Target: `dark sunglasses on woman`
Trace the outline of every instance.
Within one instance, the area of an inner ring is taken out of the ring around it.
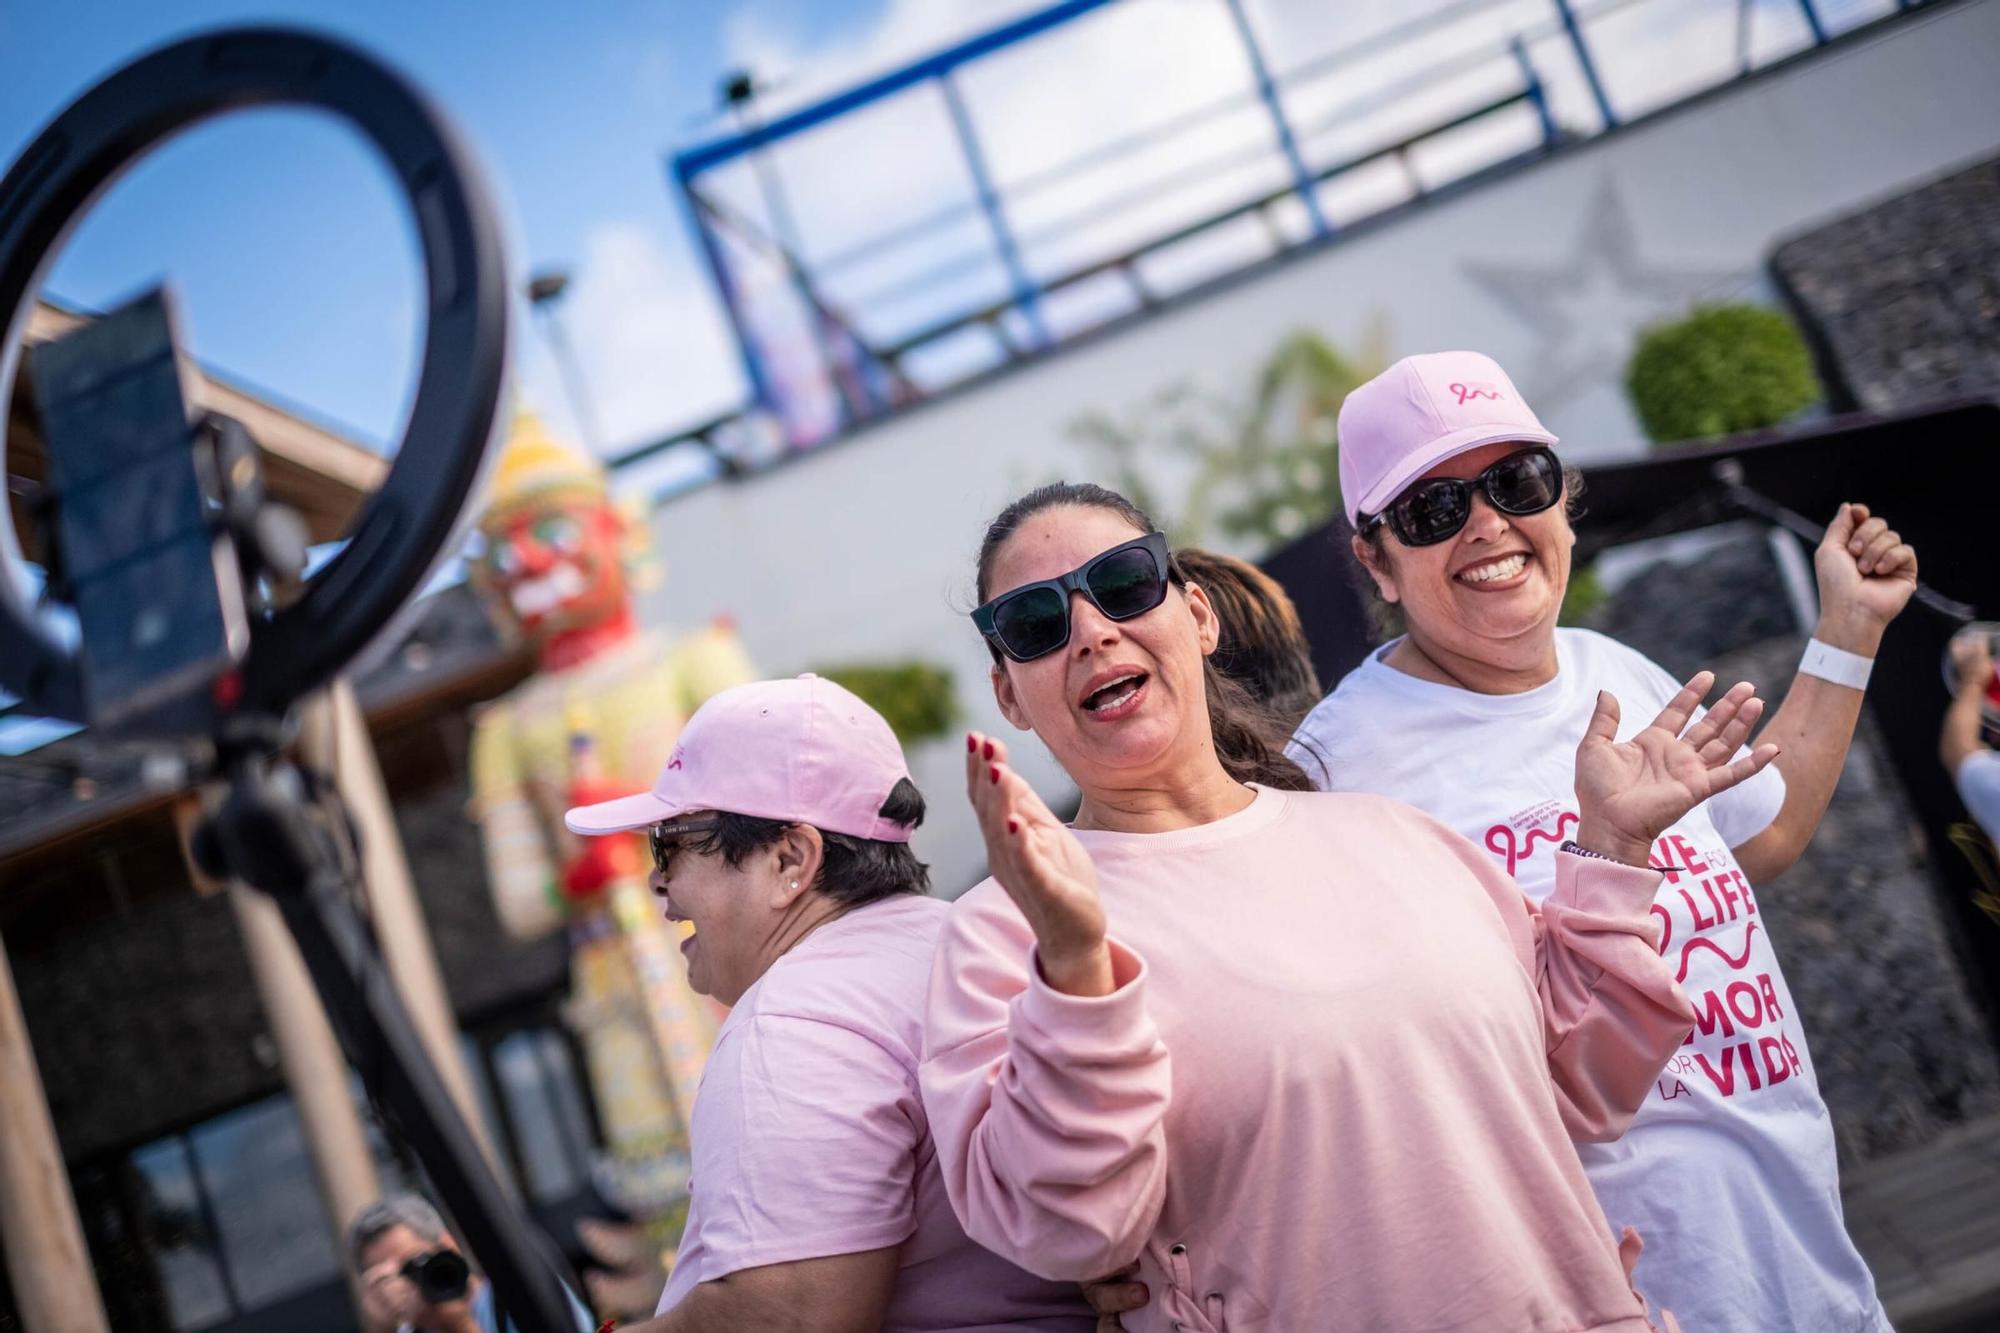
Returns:
[[[680,838],[689,834],[706,833],[714,830],[722,823],[719,816],[710,815],[689,819],[670,820],[652,825],[648,831],[649,847],[655,869],[663,876],[667,875],[672,854],[677,850]]]
[[[1414,547],[1440,543],[1457,535],[1470,518],[1474,490],[1482,491],[1498,513],[1521,517],[1547,510],[1561,499],[1564,487],[1563,468],[1553,452],[1539,444],[1503,458],[1470,479],[1442,478],[1420,481],[1404,491],[1380,514],[1362,517],[1360,532],[1365,536],[1386,522],[1404,545]]]
[[[1164,534],[1154,532],[1103,552],[1063,576],[1010,589],[971,612],[975,626],[994,648],[1017,662],[1031,661],[1063,647],[1070,638],[1070,593],[1081,592],[1108,620],[1130,620],[1161,605],[1170,582],[1168,546]]]

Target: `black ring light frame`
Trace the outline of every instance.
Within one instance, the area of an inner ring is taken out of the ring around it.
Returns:
[[[0,182],[0,310],[7,314],[4,348],[0,348],[0,405],[11,401],[26,311],[51,260],[77,219],[139,156],[190,125],[231,110],[270,105],[319,108],[347,120],[382,152],[410,205],[424,256],[428,311],[418,392],[389,474],[357,518],[346,547],[307,583],[298,600],[255,625],[242,670],[241,711],[280,712],[353,659],[421,587],[454,534],[483,465],[504,373],[507,338],[507,273],[499,231],[473,158],[445,121],[413,87],[360,52],[321,37],[279,29],[243,29],[187,39],[141,58],[84,94],[41,132]],[[84,720],[79,659],[47,633],[17,577],[0,570],[0,631],[11,645],[0,657],[0,684],[41,715]],[[20,554],[10,514],[0,505],[0,561]]]
[[[307,582],[297,601],[255,624],[241,669],[242,697],[217,739],[224,796],[192,835],[191,852],[204,869],[269,892],[291,930],[349,1059],[420,1160],[515,1326],[527,1333],[568,1333],[577,1321],[543,1249],[483,1158],[439,1078],[354,906],[352,836],[329,783],[290,767],[277,723],[299,695],[328,680],[390,622],[446,554],[488,454],[507,347],[507,273],[499,232],[471,155],[417,90],[358,51],[318,36],[279,29],[241,29],[190,38],[139,59],[83,95],[40,134],[0,182],[0,309],[7,313],[6,342],[0,353],[0,403],[10,402],[25,308],[71,225],[134,160],[171,134],[221,112],[263,105],[316,107],[348,120],[383,152],[411,204],[424,255],[429,306],[422,371],[405,435],[383,486],[364,504],[346,548]],[[47,634],[14,574],[0,568],[0,684],[40,715],[85,721],[82,660]],[[10,515],[0,511],[0,562],[20,557]]]

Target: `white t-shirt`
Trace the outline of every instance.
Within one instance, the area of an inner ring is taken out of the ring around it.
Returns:
[[[1954,776],[1961,799],[1974,820],[1990,839],[2000,842],[2000,752],[1981,748],[1966,756],[1961,762]]]
[[[1692,810],[1657,842],[1652,860],[1667,871],[1652,912],[1664,925],[1663,951],[1695,1008],[1698,1026],[1659,1079],[1623,1139],[1577,1147],[1612,1228],[1636,1226],[1646,1246],[1634,1279],[1652,1304],[1672,1310],[1689,1331],[1811,1329],[1829,1333],[1888,1329],[1869,1271],[1844,1230],[1830,1117],[1818,1092],[1807,1043],[1756,898],[1731,852],[1769,825],[1783,804],[1785,787],[1775,767]],[[1648,725],[1681,685],[1643,655],[1591,631],[1557,630],[1557,678],[1524,694],[1484,695],[1411,677],[1372,655],[1307,716],[1288,750],[1322,789],[1384,793],[1424,809],[1489,852],[1539,902],[1553,887],[1555,851],[1575,829],[1574,758],[1601,688],[1621,704],[1621,740]]]

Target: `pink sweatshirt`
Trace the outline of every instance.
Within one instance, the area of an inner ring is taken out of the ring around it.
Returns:
[[[1648,1326],[1570,1141],[1616,1138],[1692,1025],[1692,1011],[1657,954],[1650,912],[1658,873],[1564,854],[1554,894],[1538,909],[1471,844],[1415,809],[1380,797],[1261,790],[1245,810],[1203,826],[1154,835],[1079,832],[1097,867],[1120,987],[1104,998],[1067,997],[1039,980],[1029,926],[992,879],[958,900],[934,961],[921,1087],[951,1202],[973,1239],[1048,1278],[1088,1279],[1138,1260],[1153,1299],[1125,1328],[1197,1333],[1318,1330],[1644,1330]]]

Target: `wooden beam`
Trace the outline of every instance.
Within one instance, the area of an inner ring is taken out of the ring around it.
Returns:
[[[31,1043],[4,951],[0,946],[0,1235],[14,1301],[25,1327],[49,1333],[105,1333],[109,1329]]]

